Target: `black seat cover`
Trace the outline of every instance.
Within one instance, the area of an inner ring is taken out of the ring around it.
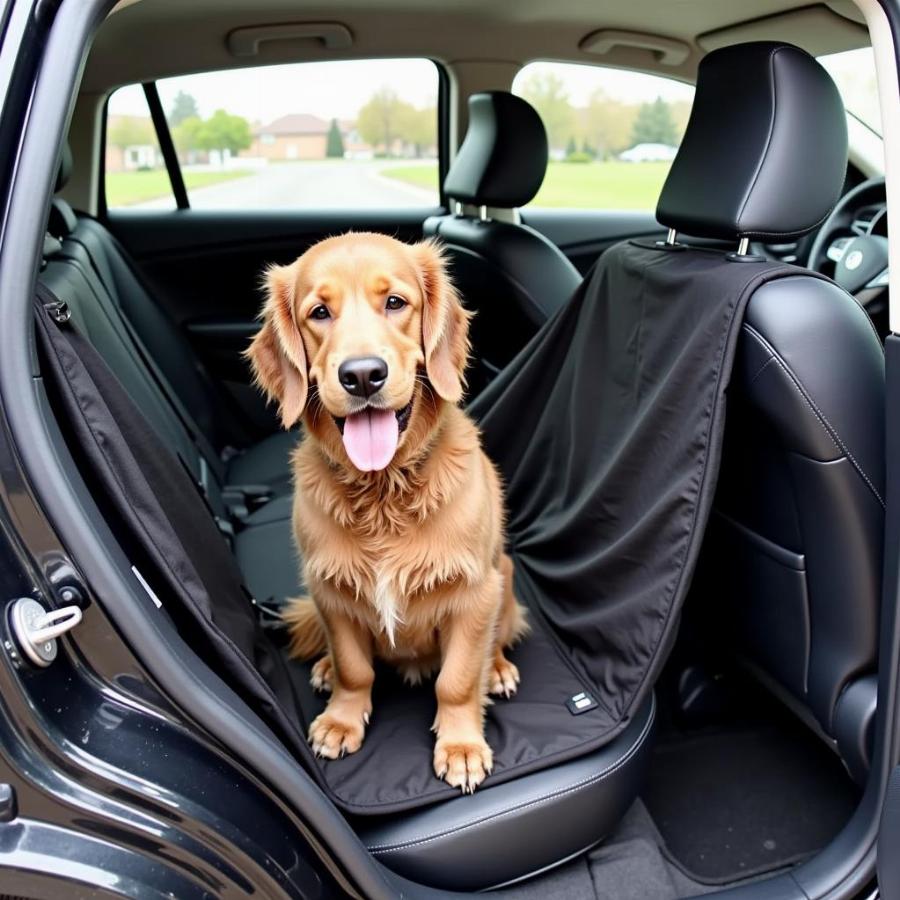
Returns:
[[[848,763],[858,773],[874,706],[873,673],[876,661],[884,502],[884,362],[880,341],[864,310],[841,288],[798,270],[796,276],[763,285],[748,303],[729,399],[726,443],[717,498],[695,590],[715,634],[744,658],[768,685],[812,717],[826,734],[837,739]],[[659,201],[657,216],[662,224],[699,237],[789,240],[818,226],[838,199],[846,170],[846,124],[839,93],[823,69],[803,51],[782,43],[752,43],[712,52],[702,63],[689,127]]]
[[[448,199],[463,208],[484,207],[484,217],[462,214],[430,218],[425,224],[425,234],[439,237],[450,252],[454,279],[467,305],[477,311],[472,333],[475,360],[470,379],[473,396],[500,367],[504,366],[568,299],[581,281],[581,275],[563,253],[540,233],[518,222],[517,208],[526,204],[537,194],[547,169],[548,147],[545,129],[536,111],[527,102],[505,91],[474,94],[469,98],[469,124],[465,139],[443,183]]]

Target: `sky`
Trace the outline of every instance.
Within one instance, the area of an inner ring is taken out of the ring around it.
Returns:
[[[417,107],[436,106],[439,79],[434,64],[427,60],[401,60],[373,60],[306,63],[221,71],[162,79],[157,84],[164,107],[168,110],[177,92],[182,89],[195,97],[203,118],[222,107],[251,121],[267,122],[289,112],[308,112],[324,118],[352,118],[378,88],[385,86],[395,89],[400,96]],[[693,89],[682,83],[659,77],[593,66],[552,63],[534,63],[525,67],[516,79],[514,90],[533,70],[550,68],[564,79],[573,105],[586,105],[592,91],[601,86],[612,96],[630,102],[651,101],[659,95],[671,100],[690,100]],[[147,115],[142,89],[137,86],[119,89],[110,100],[110,113]]]
[[[163,106],[168,111],[178,90],[185,90],[196,98],[202,118],[221,108],[249,119],[265,123],[288,113],[311,113],[329,120],[334,117],[351,120],[377,89],[384,86],[394,88],[401,97],[417,107],[436,106],[438,89],[438,72],[431,60],[372,60],[307,63],[229,70],[161,79],[157,83]],[[110,114],[147,115],[147,110],[142,90],[139,86],[119,89],[110,100]]]
[[[846,108],[876,132],[881,133],[881,121],[878,103],[877,86],[873,53],[870,47],[824,56],[820,60],[837,84]]]
[[[523,67],[514,80],[513,91],[517,92],[529,76],[536,71],[551,71],[563,80],[573,107],[587,106],[592,93],[600,87],[612,98],[627,103],[640,103],[654,101],[658,95],[669,101],[691,100],[693,96],[693,86],[667,78],[635,72],[589,65],[569,64],[550,62],[536,62]]]

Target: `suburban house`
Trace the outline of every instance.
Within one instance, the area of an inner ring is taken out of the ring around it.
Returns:
[[[263,158],[270,160],[314,160],[325,159],[327,155],[327,139],[331,125],[330,121],[308,113],[296,113],[280,117],[265,125],[253,128],[253,143],[240,156]],[[339,121],[338,125],[341,132],[345,154],[350,157],[371,156],[371,148],[359,139],[352,122]]]
[[[110,172],[133,171],[144,169],[152,169],[163,165],[161,153],[156,143],[150,116],[122,115],[110,115],[107,122],[107,138],[105,154],[105,171]]]

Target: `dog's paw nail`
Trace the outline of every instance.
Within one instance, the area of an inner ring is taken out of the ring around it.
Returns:
[[[363,715],[363,720],[364,724],[368,726],[370,722],[370,713],[366,711]]]

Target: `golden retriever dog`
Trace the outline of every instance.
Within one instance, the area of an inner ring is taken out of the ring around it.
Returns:
[[[512,695],[520,674],[503,652],[526,631],[525,613],[512,594],[512,563],[504,553],[504,515],[499,476],[482,450],[476,426],[457,405],[463,396],[469,319],[449,279],[440,248],[432,241],[409,245],[379,234],[352,233],[319,242],[291,265],[269,268],[262,326],[247,352],[258,386],[278,405],[286,429],[303,419],[303,437],[292,459],[295,490],[293,525],[310,597],[291,600],[283,616],[291,631],[291,654],[305,660],[324,653],[311,670],[313,686],[331,693],[326,709],[310,724],[309,741],[316,754],[332,759],[360,748],[372,710],[373,660],[377,657],[396,667],[413,684],[437,671],[434,773],[463,792],[472,792],[492,769],[492,752],[484,737],[484,713],[489,694]]]

